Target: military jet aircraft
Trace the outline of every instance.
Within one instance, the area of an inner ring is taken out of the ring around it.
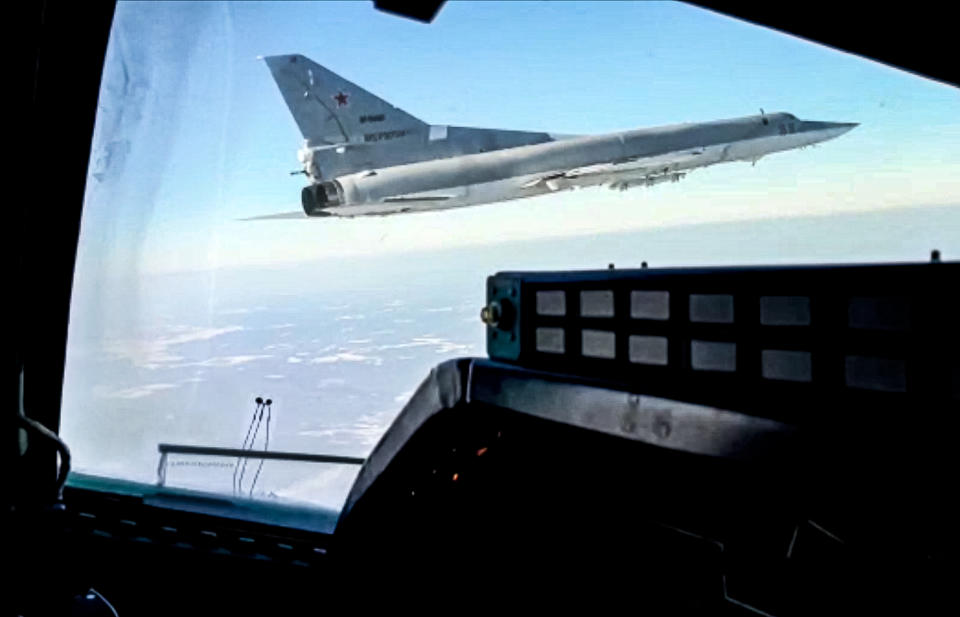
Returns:
[[[602,185],[618,190],[678,181],[693,169],[730,161],[754,161],[770,153],[798,148],[835,138],[854,128],[858,124],[800,120],[790,113],[778,112],[722,120],[637,129],[601,135],[571,136],[537,132],[431,125],[394,106],[300,54],[263,57],[305,140],[297,156],[310,183],[302,191],[302,207],[307,216],[344,216],[381,215],[453,208],[529,197],[575,188]]]

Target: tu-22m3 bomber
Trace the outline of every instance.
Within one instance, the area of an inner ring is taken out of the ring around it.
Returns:
[[[604,185],[619,191],[681,180],[690,170],[726,162],[755,161],[771,153],[804,147],[837,137],[856,127],[857,123],[802,120],[787,112],[777,112],[720,120],[637,129],[599,135],[572,135],[427,124],[300,54],[263,57],[305,140],[297,155],[309,184],[302,189],[301,204],[307,217],[383,215],[464,207],[535,196],[576,188]]]

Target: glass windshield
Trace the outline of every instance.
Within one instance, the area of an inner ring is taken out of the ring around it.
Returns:
[[[79,472],[156,483],[160,443],[365,457],[433,366],[448,358],[484,354],[484,328],[479,318],[486,276],[500,270],[699,265],[925,260],[933,248],[949,260],[960,252],[960,96],[956,89],[859,58],[680,3],[448,3],[430,26],[376,11],[369,2],[355,3],[119,3],[104,68],[74,283],[61,427]],[[173,454],[166,482],[265,499],[340,506],[357,471],[356,465],[249,460],[238,492],[238,458]],[[269,418],[255,398],[271,399]]]

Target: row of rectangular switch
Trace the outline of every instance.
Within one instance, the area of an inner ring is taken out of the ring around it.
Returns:
[[[848,325],[853,328],[905,331],[909,328],[909,312],[906,300],[899,298],[865,298],[855,297],[848,300]],[[810,298],[806,296],[761,296],[760,301],[760,323],[766,326],[809,326],[811,322]],[[729,294],[689,294],[689,318],[691,322],[708,323],[734,323],[734,296]],[[665,320],[670,319],[670,291],[633,290],[630,294],[630,317],[634,319]],[[580,290],[580,316],[591,318],[614,318],[614,292],[610,290]],[[558,290],[536,292],[536,310],[538,315],[549,316],[563,316],[567,315],[566,292]]]
[[[850,355],[845,357],[846,385],[853,387],[887,391],[906,391],[905,364],[900,360],[867,356]],[[809,351],[765,349],[761,351],[761,373],[765,379],[804,382],[812,382],[812,355]],[[736,372],[736,342],[690,340],[690,359],[692,369],[700,371]],[[628,354],[630,363],[657,366],[668,366],[668,338],[661,336],[630,335],[628,341]],[[616,359],[616,333],[609,331],[584,328],[581,332],[581,354],[586,357],[604,359]],[[566,351],[565,332],[562,328],[541,327],[536,329],[536,350],[541,353],[562,354]]]

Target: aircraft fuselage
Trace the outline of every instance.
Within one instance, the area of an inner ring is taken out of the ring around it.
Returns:
[[[313,183],[304,192],[304,208],[307,214],[353,216],[444,209],[534,196],[579,187],[606,185],[619,189],[679,180],[689,170],[724,162],[753,161],[772,153],[801,147],[832,139],[852,129],[856,124],[799,120],[788,113],[776,113],[703,123],[676,125],[546,141],[540,143],[364,170]]]
[[[852,129],[856,124],[800,120],[788,113],[763,114],[710,122],[673,125],[586,136],[559,136],[552,133],[430,125],[300,54],[264,58],[305,141],[297,156],[310,183],[301,193],[302,210],[309,216],[358,216],[453,208],[523,198],[580,187],[606,185],[618,190],[678,180],[690,170],[724,162],[758,159],[770,153],[797,148],[834,138]]]

